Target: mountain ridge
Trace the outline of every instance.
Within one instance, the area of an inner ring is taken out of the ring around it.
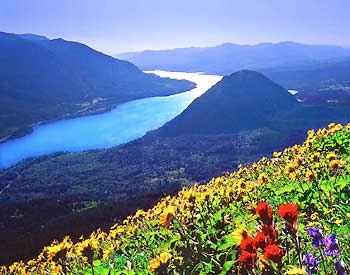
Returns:
[[[82,43],[67,41],[63,39],[33,39],[32,34],[29,38],[24,38],[19,35],[1,32],[0,37],[0,60],[3,65],[0,69],[0,88],[2,92],[0,96],[0,139],[9,136],[17,136],[30,131],[32,126],[39,122],[60,119],[67,117],[104,112],[118,105],[127,101],[153,96],[164,96],[185,91],[194,87],[193,83],[185,80],[177,80],[161,78],[157,76],[145,73],[128,61],[119,60],[97,51]]]
[[[262,43],[254,45],[242,45],[230,43],[225,43],[217,46],[209,47],[199,47],[179,48],[167,50],[147,50],[139,52],[120,54],[115,56],[126,59],[147,70],[157,69],[174,71],[203,72],[225,75],[243,69],[255,69],[288,64],[301,64],[318,60],[323,60],[338,57],[350,57],[350,49],[339,46],[327,45],[308,45],[290,41],[276,43]]]

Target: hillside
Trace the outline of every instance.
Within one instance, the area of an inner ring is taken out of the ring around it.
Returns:
[[[254,69],[254,70],[279,66],[294,65],[316,62],[322,60],[337,58],[350,57],[350,50],[342,47],[327,45],[306,45],[288,41],[279,43],[263,43],[255,45],[242,45],[227,43],[213,47],[202,47],[182,48],[167,50],[147,50],[142,52],[128,53],[117,55],[117,57],[131,62],[143,69],[150,70],[154,69],[176,71],[199,72],[208,72],[223,75],[227,75],[239,70],[246,69]]]
[[[310,270],[318,274],[344,274],[349,271],[349,245],[348,238],[350,227],[347,203],[349,199],[350,168],[348,164],[350,160],[350,124],[344,127],[333,123],[327,128],[308,132],[308,139],[301,145],[296,145],[281,152],[275,152],[272,159],[264,158],[248,167],[241,167],[235,172],[212,180],[207,184],[184,188],[177,196],[165,198],[151,209],[147,211],[140,210],[133,216],[128,217],[124,222],[113,226],[108,232],[96,231],[87,238],[74,243],[67,237],[61,242],[56,242],[45,248],[37,258],[26,263],[18,262],[2,269],[2,274],[36,274],[45,269],[52,275],[68,272],[90,274],[287,274],[311,274]]]
[[[239,163],[249,164],[263,156],[269,156],[275,151],[302,141],[305,137],[306,130],[312,127],[322,127],[332,121],[349,121],[350,113],[348,106],[305,106],[297,102],[288,92],[259,73],[247,71],[243,71],[225,78],[202,97],[209,97],[210,101],[199,99],[189,106],[188,111],[194,107],[202,111],[202,115],[189,118],[188,128],[176,128],[177,135],[165,135],[169,129],[177,125],[177,119],[143,138],[114,148],[76,153],[60,153],[27,160],[0,172],[0,259],[3,263],[31,257],[43,246],[58,238],[68,234],[75,239],[84,234],[99,227],[107,228],[113,223],[113,219],[122,219],[141,207],[150,206],[165,194],[174,194],[185,186],[190,186],[197,182],[205,182],[228,171],[236,170]],[[191,132],[196,124],[203,126],[202,132]]]
[[[298,108],[299,105],[295,98],[286,90],[259,73],[252,71],[243,70],[224,77],[220,82],[215,85],[204,94],[198,98],[184,111],[178,116],[160,129],[156,131],[156,136],[169,136],[189,134],[215,134],[236,133],[241,131],[265,127],[269,127],[274,118]]]
[[[187,90],[194,86],[191,82],[166,79],[144,73],[132,64],[126,61],[121,61],[94,50],[83,44],[57,39],[50,40],[44,37],[30,34],[20,35],[5,33],[0,33],[0,61],[2,65],[0,69],[0,139],[13,135],[20,135],[31,130],[33,125],[46,121],[107,111],[119,104],[130,100],[153,96],[169,95]]]

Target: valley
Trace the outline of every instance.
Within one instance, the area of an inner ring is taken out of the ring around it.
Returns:
[[[251,71],[239,71],[223,78],[206,92],[199,89],[197,95],[186,93],[172,96],[172,98],[190,96],[184,101],[171,101],[185,103],[182,109],[195,99],[184,111],[174,118],[158,129],[148,132],[145,136],[134,141],[107,149],[90,150],[81,152],[62,152],[34,158],[30,158],[2,171],[0,177],[2,220],[0,226],[0,251],[7,251],[2,257],[5,264],[19,258],[27,259],[38,253],[41,247],[68,234],[76,239],[82,234],[86,234],[99,227],[107,228],[116,221],[121,220],[141,208],[147,208],[167,194],[176,194],[183,186],[192,186],[195,182],[203,183],[224,173],[236,170],[239,164],[249,164],[264,156],[270,156],[273,152],[302,141],[307,129],[325,126],[332,121],[345,122],[349,120],[350,115],[348,106],[318,105],[309,105],[300,103],[285,89],[259,73]],[[196,78],[204,77],[205,84],[207,76],[194,74]],[[12,242],[6,241],[10,233]],[[196,90],[202,87],[198,81]],[[22,247],[20,254],[17,247]],[[176,113],[169,112],[173,117]]]
[[[89,114],[85,109],[83,117],[66,119],[34,127],[33,132],[29,135],[0,144],[0,168],[6,168],[28,157],[36,157],[57,152],[77,152],[86,150],[108,148],[125,143],[143,136],[147,132],[158,128],[182,112],[193,100],[201,95],[222,78],[221,76],[190,73],[181,73],[160,71],[148,72],[151,75],[155,74],[162,77],[161,79],[174,79],[184,81],[189,81],[196,84],[196,86],[187,91],[173,95],[160,97],[152,97],[128,102],[120,105],[109,112],[91,116],[85,116]],[[94,99],[86,108],[98,110],[97,105],[106,104],[104,100],[98,100]]]
[[[100,113],[110,110],[123,103],[133,100],[154,96],[167,96],[194,88],[194,84],[190,82],[161,78],[157,76],[143,73],[139,68],[129,62],[116,59],[93,49],[81,43],[69,41],[62,39],[49,39],[45,37],[33,35],[22,35],[0,32],[0,61],[2,65],[0,69],[0,140],[4,140],[25,135],[32,132],[32,128],[40,124],[78,116]]]

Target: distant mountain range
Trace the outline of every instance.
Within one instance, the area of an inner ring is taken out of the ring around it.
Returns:
[[[7,261],[30,256],[45,244],[51,242],[53,238],[61,238],[66,234],[78,237],[89,229],[100,227],[103,220],[106,225],[114,223],[110,216],[122,218],[139,208],[151,204],[165,193],[174,193],[183,186],[207,180],[224,172],[234,170],[239,163],[249,163],[280,149],[294,144],[304,139],[306,129],[322,127],[333,121],[340,122],[348,121],[350,117],[350,109],[346,106],[314,106],[300,103],[283,88],[260,73],[244,70],[225,77],[208,91],[192,103],[184,112],[161,128],[148,134],[143,138],[127,144],[109,149],[88,151],[79,153],[60,153],[27,160],[1,172],[0,177],[0,212],[2,219],[0,228],[0,251],[7,251],[3,261]],[[75,227],[73,221],[79,221]]]
[[[298,98],[306,103],[317,104],[333,103],[350,104],[350,49],[337,46],[323,45],[308,45],[292,42],[282,42],[280,43],[264,43],[256,45],[240,45],[228,43],[216,47],[198,48],[182,48],[170,50],[148,51],[120,54],[116,56],[122,59],[128,60],[143,69],[151,70],[155,69],[175,71],[200,72],[228,75],[236,71],[246,69],[259,71],[275,82],[287,89],[293,89],[299,91]]]
[[[289,41],[278,43],[263,43],[255,45],[242,45],[227,43],[214,47],[202,47],[182,48],[167,50],[148,50],[140,52],[133,52],[116,55],[116,57],[127,60],[137,65],[142,69],[149,70],[157,69],[175,71],[200,72],[204,72],[227,75],[239,70],[246,69],[251,69],[255,70],[279,66],[308,64],[325,60],[337,58],[350,57],[350,49],[337,46],[325,45],[306,45]]]
[[[187,81],[164,79],[154,75],[144,73],[134,65],[126,61],[122,61],[94,50],[81,43],[66,41],[62,39],[55,39],[51,40],[42,36],[31,34],[13,34],[0,32],[0,140],[4,137],[23,133],[30,130],[32,126],[39,122],[106,111],[119,104],[130,100],[153,96],[169,95],[190,89],[195,85]]]

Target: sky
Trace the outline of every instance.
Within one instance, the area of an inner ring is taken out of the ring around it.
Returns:
[[[310,44],[330,44],[346,46],[350,46],[350,0],[345,0],[0,0],[0,31],[16,33],[34,33],[44,35],[50,38],[60,37],[69,40],[79,41],[106,53],[111,54],[148,49],[164,49],[194,46],[213,46],[228,42],[243,44],[255,44],[263,42],[271,42],[292,41]]]

